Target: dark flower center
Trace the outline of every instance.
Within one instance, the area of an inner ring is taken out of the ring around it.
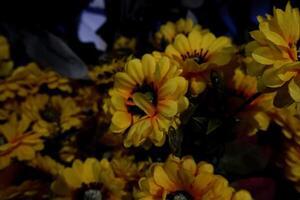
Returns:
[[[50,122],[54,122],[59,121],[60,116],[61,112],[57,109],[53,108],[55,107],[50,106],[46,106],[46,108],[40,112],[42,118],[47,121]]]
[[[100,200],[105,199],[102,192],[101,188],[101,184],[97,183],[84,184],[84,182],[81,187],[74,192],[73,200]]]
[[[193,52],[192,53],[188,52],[184,55],[181,55],[182,59],[184,60],[189,59],[193,59],[196,63],[200,65],[201,64],[206,62],[207,60],[206,55],[207,57],[208,51],[204,51],[202,48],[200,51],[196,51],[196,50]]]
[[[166,200],[193,200],[192,194],[191,196],[188,192],[184,191],[174,191],[176,192],[169,193],[166,198]]]
[[[153,87],[148,84],[145,84],[145,83],[141,86],[136,88],[132,91],[132,95],[133,94],[137,92],[144,94],[149,102],[155,106],[157,105],[157,95]],[[145,112],[138,107],[139,106],[134,105],[133,99],[129,97],[127,106],[128,112],[129,112],[135,115],[145,115]]]

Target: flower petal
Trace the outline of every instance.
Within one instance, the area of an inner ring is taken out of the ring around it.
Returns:
[[[142,93],[137,92],[135,93],[134,93],[132,97],[133,101],[135,104],[137,106],[146,113],[146,114],[151,116],[155,114],[155,109],[152,103],[146,95]]]
[[[300,102],[300,86],[299,88],[300,84],[299,86],[300,81],[298,77],[298,79],[294,78],[295,79],[291,79],[290,83],[288,85],[289,93],[294,101],[296,102]]]
[[[116,132],[117,133],[125,131],[131,124],[132,118],[131,114],[125,112],[118,111],[114,113],[112,119],[112,126],[110,127],[112,132]]]

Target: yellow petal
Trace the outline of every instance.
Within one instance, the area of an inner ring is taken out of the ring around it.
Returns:
[[[252,57],[258,62],[262,64],[269,65],[274,63],[276,59],[274,56],[274,55],[270,48],[266,47],[261,47],[257,48],[252,54]]]
[[[74,190],[75,190],[75,189],[80,187],[82,183],[79,177],[78,178],[78,174],[74,172],[75,171],[70,168],[66,168],[65,170],[64,168],[63,174],[65,181],[68,185],[68,186]]]
[[[236,192],[233,197],[232,200],[251,200],[253,199],[248,191],[244,190],[239,190],[241,191]]]
[[[265,70],[262,76],[262,80],[265,86],[273,88],[281,87],[285,82],[281,80],[278,76],[278,70],[275,68],[270,68],[266,70]]]
[[[149,99],[146,95],[138,92],[136,92],[132,97],[133,101],[135,104],[137,106],[146,113],[146,114],[151,116],[155,114],[155,109],[152,102]]]
[[[188,52],[190,52],[191,48],[189,44],[189,42],[185,35],[181,34],[180,34],[176,36],[175,40],[173,46],[174,44],[175,49],[177,49],[180,53],[180,54],[184,55]]]
[[[195,31],[190,32],[188,36],[188,40],[191,47],[191,50],[194,51],[198,51],[200,49],[200,45],[202,38],[202,36],[200,32],[195,30]]]
[[[150,82],[154,80],[154,75],[156,68],[156,64],[155,60],[153,56],[149,54],[147,54],[142,57],[142,62],[141,60],[143,67],[143,72],[145,75],[148,82]]]
[[[157,106],[158,112],[162,115],[166,117],[172,117],[176,115],[178,110],[177,106],[178,106],[177,102],[173,100],[162,100],[164,101],[159,101]]]
[[[118,95],[114,95],[111,97],[111,101],[112,105],[117,111],[121,111],[126,112],[127,110],[125,103],[125,99],[122,96]]]
[[[124,112],[118,111],[113,114],[112,121],[113,126],[111,127],[111,131],[113,132],[117,132],[117,133],[125,131],[131,124],[132,118],[131,114]]]
[[[33,159],[35,155],[35,151],[30,146],[22,145],[18,147],[15,151],[16,151],[16,155],[19,161],[20,160],[29,160]]]
[[[155,166],[153,174],[153,177],[156,183],[157,184],[161,186],[167,190],[170,191],[174,190],[176,186],[169,178],[167,174],[162,167],[163,166],[156,165],[158,166]]]
[[[300,102],[300,91],[299,82],[300,84],[299,78],[297,79],[293,78],[295,79],[291,79],[290,83],[288,85],[289,93],[294,101],[296,102]]]
[[[130,61],[129,61],[128,65],[126,67],[126,71],[132,79],[136,81],[138,84],[142,85],[144,80],[144,75],[141,62],[139,59],[134,59]]]
[[[116,73],[115,77],[115,81],[114,86],[115,88],[128,89],[133,89],[135,87],[136,83],[129,75],[123,72],[120,72]]]
[[[171,45],[168,45],[165,51],[166,54],[172,58],[177,57],[177,58],[181,58],[181,54],[176,50],[178,49],[175,49],[173,45],[169,44]]]

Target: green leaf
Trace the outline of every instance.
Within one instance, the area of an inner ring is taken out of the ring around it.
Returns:
[[[168,131],[168,140],[169,146],[171,150],[172,153],[177,156],[180,156],[181,152],[181,149],[183,138],[182,130],[181,132],[178,128],[177,130],[173,127],[171,126]]]

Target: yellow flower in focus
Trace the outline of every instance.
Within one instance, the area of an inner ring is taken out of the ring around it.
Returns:
[[[173,43],[167,46],[165,53],[172,58],[176,60],[181,64],[183,71],[183,75],[189,82],[190,90],[192,95],[196,96],[202,92],[203,92],[206,87],[208,80],[208,76],[211,69],[228,64],[232,58],[234,51],[230,38],[222,36],[217,38],[211,32],[206,32],[192,31],[186,36],[182,34],[177,35]]]
[[[284,98],[291,98],[296,102],[300,102],[300,82],[299,69],[300,65],[299,58],[299,48],[298,43],[300,36],[300,20],[299,9],[291,7],[290,3],[287,3],[285,10],[278,9],[274,9],[273,16],[267,15],[266,17],[258,16],[259,25],[259,29],[250,33],[255,40],[248,45],[252,52],[252,58],[259,64],[256,68],[254,65],[249,70],[258,77],[265,87],[274,88],[278,90],[288,90],[290,96]]]
[[[121,200],[123,195],[125,194],[123,190],[125,186],[124,180],[115,177],[114,173],[108,160],[104,159],[100,161],[96,159],[92,158],[88,158],[85,162],[79,160],[75,160],[71,168],[65,168],[64,170],[60,171],[59,175],[53,183],[52,182],[51,188],[55,195],[56,199],[89,199],[93,197],[95,199]]]
[[[139,146],[149,139],[157,146],[161,146],[164,144],[169,127],[174,123],[179,114],[185,110],[188,106],[188,99],[184,96],[187,90],[187,82],[183,77],[179,76],[181,72],[176,65],[171,65],[170,60],[166,57],[162,57],[158,62],[152,55],[146,54],[141,60],[135,59],[129,61],[125,68],[125,72],[120,72],[115,75],[114,89],[111,93],[111,109],[112,113],[111,131],[117,133],[122,133],[126,132],[124,143],[125,147],[135,146]]]
[[[19,161],[28,160],[32,160],[35,156],[35,152],[42,150],[44,146],[43,144],[43,140],[41,139],[42,135],[40,134],[33,133],[29,128],[31,122],[28,118],[23,116],[19,121],[14,113],[10,118],[8,122],[0,126],[0,170],[8,166],[13,158],[17,158]]]
[[[274,93],[268,93],[264,94],[261,94],[258,96],[242,109],[236,116],[239,120],[238,124],[236,125],[235,130],[238,134],[242,134],[253,135],[259,130],[266,131],[269,126],[271,119],[270,113],[274,110],[273,104],[273,100],[275,95]],[[252,97],[257,94],[257,83],[256,78],[245,74],[242,69],[236,68],[234,72],[233,78],[229,81],[228,85],[230,90],[236,95],[230,98],[229,97],[229,102],[232,107],[233,111],[238,109],[239,105],[240,106]]]
[[[64,169],[64,166],[61,164],[52,159],[51,157],[47,156],[43,156],[39,154],[37,154],[35,158],[30,162],[30,166],[31,166],[38,169],[42,171],[50,174],[55,177],[59,174],[60,171]]]
[[[200,25],[196,24],[194,24],[192,20],[188,18],[186,19],[180,18],[176,23],[170,22],[170,21],[165,24],[161,25],[161,26],[158,32],[155,33],[154,38],[154,42],[156,47],[161,48],[165,48],[165,46],[173,42],[176,36],[177,35],[181,33],[186,35],[190,33],[190,32],[194,30],[201,31],[208,31],[206,30],[202,30],[202,28]]]
[[[251,200],[252,198],[248,192],[243,190],[236,192],[233,188],[228,185],[228,181],[220,175],[215,175],[213,171],[214,170],[212,165],[205,162],[201,162],[196,164],[192,157],[186,156],[181,159],[172,155],[163,163],[156,163],[151,168],[151,173],[146,177],[141,178],[139,181],[139,188],[134,194],[135,199],[168,200],[184,199],[203,200],[201,199],[212,200],[218,199],[227,200]]]

